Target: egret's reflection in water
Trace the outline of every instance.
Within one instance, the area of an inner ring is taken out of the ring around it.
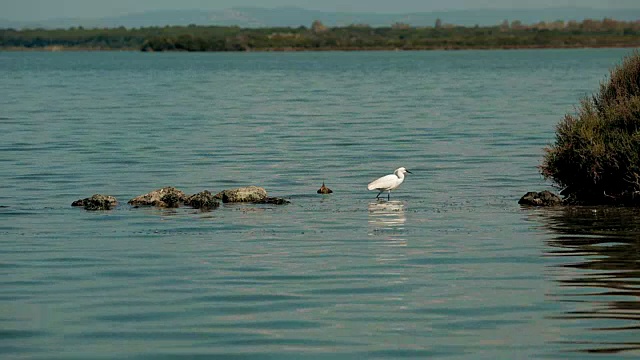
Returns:
[[[554,235],[548,242],[546,255],[560,258],[560,263],[552,267],[549,272],[559,285],[550,295],[565,305],[563,313],[556,316],[562,321],[561,326],[567,333],[561,336],[563,342],[579,351],[594,353],[640,353],[640,341],[638,337],[640,326],[640,211],[636,209],[616,208],[565,208],[567,209],[545,210],[532,214],[543,222],[545,227],[553,231]],[[576,327],[583,328],[576,332]]]
[[[406,267],[404,264],[407,258],[408,246],[405,229],[406,218],[405,213],[405,204],[400,201],[380,201],[369,203],[368,208],[369,235],[375,247],[375,259],[378,265],[376,267],[385,277],[381,286],[396,289],[401,289],[402,284],[406,284],[410,279],[406,272]],[[391,309],[395,307],[399,309],[406,306],[405,293],[397,290],[385,297],[385,301],[388,301],[387,306]]]
[[[387,229],[403,229],[406,221],[405,211],[404,210],[405,204],[401,201],[379,201],[375,202],[369,203],[368,207],[369,215],[369,223],[376,228]]]
[[[406,246],[406,239],[404,230],[406,221],[405,208],[405,203],[401,201],[379,201],[370,203],[368,207],[370,231],[370,235],[382,236],[387,242],[387,246]]]

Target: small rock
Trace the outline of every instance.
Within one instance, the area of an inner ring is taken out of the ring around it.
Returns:
[[[333,192],[332,190],[325,186],[325,185],[324,181],[320,189],[318,190],[317,191],[318,194],[329,194]]]
[[[186,195],[181,191],[173,187],[163,187],[165,188],[158,189],[146,194],[138,196],[128,201],[128,204],[136,206],[151,206],[171,208],[177,207],[186,200]]]
[[[214,209],[220,206],[220,204],[208,190],[205,190],[201,192],[190,196],[185,199],[184,204],[197,209],[207,210]]]
[[[560,205],[564,202],[561,197],[549,191],[545,191],[539,192],[528,192],[517,202],[522,205],[537,206],[553,206]]]
[[[253,186],[248,186],[234,189],[226,190],[220,192],[214,196],[216,199],[220,199],[224,203],[246,202],[259,203],[263,201],[267,198],[267,193],[265,189],[261,187]]]
[[[81,206],[88,210],[109,210],[114,207],[118,204],[116,197],[99,194],[95,194],[88,198],[76,200],[70,206]]]

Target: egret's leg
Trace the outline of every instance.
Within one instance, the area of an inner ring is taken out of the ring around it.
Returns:
[[[388,192],[388,201],[390,201],[390,189]]]
[[[377,194],[376,199],[378,199],[380,195],[385,191],[383,190],[381,191]]]

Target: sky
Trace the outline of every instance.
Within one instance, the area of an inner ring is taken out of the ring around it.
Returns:
[[[0,0],[0,18],[15,21],[33,21],[57,18],[97,18],[157,10],[191,9],[214,10],[228,9],[234,7],[249,6],[270,8],[285,6],[293,6],[315,10],[349,12],[401,13],[467,9],[496,8],[509,8],[576,7],[640,9],[640,0],[479,0],[316,0],[128,0]]]

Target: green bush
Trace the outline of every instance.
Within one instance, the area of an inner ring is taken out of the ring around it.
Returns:
[[[555,144],[547,148],[540,170],[544,177],[553,181],[563,189],[562,194],[567,196],[567,202],[575,204],[603,204],[640,205],[640,55],[637,51],[624,59],[622,63],[611,71],[609,81],[601,84],[599,93],[583,100],[576,114],[568,114],[557,127]]]

